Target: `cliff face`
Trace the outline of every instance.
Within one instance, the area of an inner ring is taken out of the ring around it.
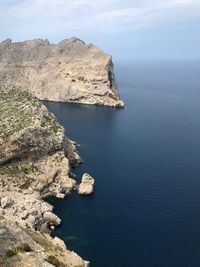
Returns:
[[[53,207],[44,201],[44,197],[53,195],[62,198],[77,186],[71,171],[71,166],[80,163],[81,159],[77,153],[75,144],[65,136],[64,130],[59,124],[53,114],[48,111],[46,107],[28,93],[13,90],[5,91],[0,91],[0,266],[52,266],[49,262],[53,260],[59,262],[56,266],[72,266],[83,267],[88,266],[88,263],[81,259],[76,253],[68,251],[60,239],[51,239],[48,234],[60,223],[60,219],[53,213]],[[24,243],[30,246],[26,252],[27,246],[24,247]]]
[[[0,43],[0,87],[8,90],[15,88],[28,91],[38,98],[44,100],[44,99],[52,101],[68,102],[103,105],[117,107],[123,107],[124,103],[120,99],[118,89],[115,80],[113,69],[112,58],[94,45],[87,45],[82,41],[76,38],[61,41],[58,45],[51,44],[46,40],[39,39],[15,43],[12,43],[10,39]]]
[[[52,113],[48,112],[47,108],[36,99],[26,92],[18,92],[14,90],[6,92],[0,92],[0,174],[4,176],[14,173],[16,178],[15,183],[18,179],[19,183],[23,183],[26,177],[29,181],[31,177],[35,176],[36,179],[32,179],[32,187],[34,186],[39,191],[44,194],[56,194],[65,193],[73,186],[73,182],[70,176],[70,164],[69,160],[74,163],[79,163],[81,160],[77,153],[74,145],[65,135],[63,127],[60,126]],[[50,193],[52,181],[54,185]],[[68,153],[68,158],[64,155]]]
[[[29,228],[21,226],[8,219],[1,217],[0,220],[0,239],[1,243],[0,248],[0,266],[3,267],[70,267],[88,267],[90,263],[85,261],[74,252],[69,251],[66,247],[63,241],[56,237],[52,238],[48,235],[43,234],[35,231]]]

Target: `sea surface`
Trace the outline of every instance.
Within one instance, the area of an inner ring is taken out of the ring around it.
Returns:
[[[79,152],[85,163],[75,170],[79,182],[84,172],[89,172],[95,179],[95,192],[92,196],[84,197],[73,192],[66,200],[51,199],[50,201],[55,207],[55,211],[62,220],[62,225],[55,230],[54,234],[65,240],[68,248],[75,251],[85,259],[91,261],[91,267],[200,267],[200,261],[200,62],[185,61],[135,62],[115,62],[115,72],[121,95],[126,104],[126,109],[121,109],[73,104],[45,103],[48,107],[57,117],[59,121],[64,127],[68,136],[80,144]]]

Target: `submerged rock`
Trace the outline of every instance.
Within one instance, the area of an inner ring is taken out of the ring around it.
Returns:
[[[0,43],[0,87],[8,90],[15,88],[28,91],[38,98],[44,100],[90,104],[103,105],[117,107],[123,107],[124,103],[120,98],[113,69],[112,57],[97,47],[91,44],[87,45],[82,41],[76,38],[72,38],[64,40],[56,45],[50,43],[46,40],[37,39],[14,43],[10,39]]]
[[[79,194],[88,195],[93,193],[94,189],[94,178],[87,173],[84,173],[82,177],[82,181],[78,187],[78,192]]]

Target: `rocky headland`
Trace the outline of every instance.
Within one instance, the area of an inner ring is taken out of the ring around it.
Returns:
[[[60,224],[60,220],[53,212],[53,207],[45,201],[45,197],[50,196],[54,196],[64,198],[71,190],[79,188],[76,184],[75,176],[70,168],[82,162],[77,152],[75,143],[66,137],[63,127],[60,126],[53,114],[48,111],[46,107],[30,94],[26,92],[11,89],[7,90],[0,90],[0,266],[39,266],[53,266],[62,267],[66,266],[82,267],[89,266],[89,262],[85,261],[74,252],[69,251],[62,240],[57,237],[53,238],[49,235],[56,225]]]
[[[41,100],[45,100],[64,102],[69,102],[87,104],[103,105],[115,107],[123,107],[124,103],[120,98],[113,69],[113,65],[111,56],[105,53],[97,47],[91,44],[87,45],[82,41],[76,38],[73,38],[64,40],[57,44],[50,44],[48,40],[38,39],[15,43],[8,39],[0,43],[0,88],[7,90],[17,89],[23,91],[27,91]]]

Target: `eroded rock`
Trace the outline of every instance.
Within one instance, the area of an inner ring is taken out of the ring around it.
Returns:
[[[60,223],[60,219],[53,213],[53,207],[44,201],[44,197],[60,195],[61,196],[68,194],[70,190],[74,188],[76,183],[71,177],[72,170],[71,169],[72,164],[78,164],[80,159],[77,155],[76,146],[65,136],[64,129],[58,123],[54,115],[49,112],[45,106],[27,92],[22,92],[14,90],[8,91],[0,91],[0,201],[1,206],[0,211],[0,266],[18,266],[22,267],[31,266],[37,267],[44,266],[52,266],[48,261],[49,257],[55,257],[57,262],[63,263],[61,266],[77,266],[84,267],[89,265],[75,253],[72,253],[65,248],[54,242],[49,235],[54,227]],[[21,246],[26,243],[31,247],[31,258],[28,251],[24,251],[26,246]],[[14,253],[18,254],[9,258],[7,253]],[[6,41],[5,46],[10,44]]]
[[[8,90],[16,88],[30,92],[39,99],[45,100],[64,102],[70,102],[88,104],[103,105],[117,107],[123,107],[124,103],[120,98],[113,69],[112,57],[103,52],[101,49],[91,44],[87,45],[82,41],[76,38],[73,38],[64,40],[56,45],[52,44],[45,40],[37,39],[14,43],[11,40],[0,43],[0,87]]]
[[[82,181],[78,187],[78,193],[84,195],[88,195],[93,193],[94,189],[94,178],[87,173],[84,173],[82,177]]]
[[[70,266],[75,267],[88,267],[89,263],[85,261],[75,253],[68,250],[63,242],[57,238],[52,238],[47,234],[42,234],[33,230],[20,226],[13,222],[8,219],[0,219],[0,266],[18,267],[16,266],[25,267],[29,266],[36,267],[49,267],[54,265],[50,264],[50,259],[54,259],[54,262],[58,262],[57,266],[61,266],[66,267]],[[9,258],[8,255],[13,255]]]
[[[80,159],[73,143],[65,136],[64,129],[58,123],[54,115],[48,111],[46,107],[28,93],[24,92],[17,92],[16,90],[9,91],[0,91],[0,175],[2,176],[0,180],[0,188],[4,191],[8,191],[14,186],[18,191],[22,190],[24,194],[32,191],[38,191],[40,195],[49,195],[66,194],[75,186],[75,181],[71,179],[70,174],[71,173],[70,166],[72,161],[79,163]],[[12,179],[7,179],[7,177],[12,177]]]
[[[43,219],[47,222],[52,225],[59,225],[61,221],[58,216],[57,216],[53,213],[48,211],[43,214]]]
[[[14,204],[14,200],[10,197],[8,196],[6,196],[2,198],[1,201],[1,205],[2,209],[4,209],[10,207]]]

